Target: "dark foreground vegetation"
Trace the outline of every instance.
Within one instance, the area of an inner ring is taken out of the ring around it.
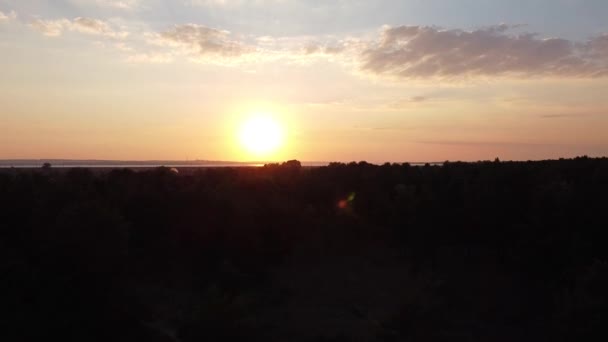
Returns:
[[[582,157],[570,161],[449,163],[442,166],[372,165],[365,163],[337,164],[316,168],[301,168],[297,161],[257,168],[206,169],[179,173],[172,169],[94,171],[83,169],[0,170],[0,305],[2,341],[504,341],[608,341],[608,160]]]

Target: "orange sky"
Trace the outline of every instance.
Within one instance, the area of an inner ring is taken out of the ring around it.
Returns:
[[[201,159],[246,161],[299,159],[305,161],[424,161],[500,159],[537,159],[608,155],[608,38],[606,26],[592,17],[571,30],[557,22],[546,25],[547,32],[539,32],[542,10],[535,17],[497,7],[514,25],[505,24],[498,12],[488,19],[470,13],[471,26],[427,11],[425,6],[411,4],[420,17],[391,18],[391,6],[402,6],[386,0],[377,10],[382,26],[363,15],[367,3],[331,9],[344,15],[332,25],[307,1],[253,2],[193,2],[182,9],[175,4],[170,18],[152,2],[63,0],[56,5],[2,0],[0,9],[0,159],[33,158],[163,160]],[[275,150],[258,156],[240,142],[239,131],[248,117],[270,115],[282,128],[283,143]],[[566,18],[570,6],[559,2],[553,12]],[[268,21],[259,13],[267,13],[284,24]],[[294,10],[310,23],[293,19]],[[608,9],[597,2],[596,12]],[[234,17],[243,8],[250,14]]]

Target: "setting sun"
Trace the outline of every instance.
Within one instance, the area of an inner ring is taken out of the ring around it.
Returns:
[[[239,139],[242,146],[248,153],[256,157],[267,157],[278,150],[284,144],[284,128],[275,120],[269,116],[261,115],[257,115],[248,119],[243,123],[239,132]]]

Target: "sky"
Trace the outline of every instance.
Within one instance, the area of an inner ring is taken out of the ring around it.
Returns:
[[[267,160],[403,162],[458,160],[529,160],[608,155],[608,0],[243,0],[0,0],[0,159],[37,158],[151,160]],[[270,117],[281,127],[282,145],[274,152],[258,156],[242,145],[238,132],[245,122],[256,116]]]

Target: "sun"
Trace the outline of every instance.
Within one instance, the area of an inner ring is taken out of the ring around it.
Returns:
[[[239,132],[239,139],[242,146],[248,153],[256,157],[268,157],[280,149],[284,142],[284,129],[278,122],[268,115],[255,115],[244,121]]]

